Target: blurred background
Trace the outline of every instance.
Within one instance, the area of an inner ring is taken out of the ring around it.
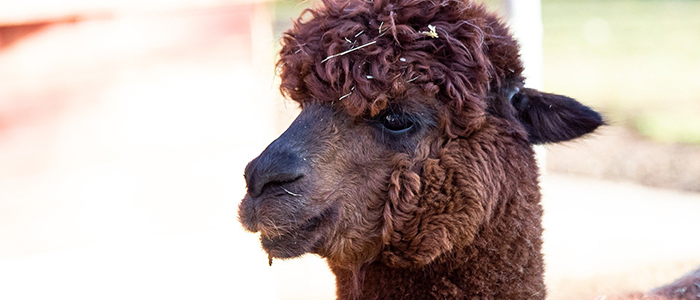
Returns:
[[[314,2],[247,0],[100,0],[1,0],[0,5],[0,299],[333,299],[335,281],[322,260],[314,256],[289,261],[277,261],[270,267],[255,235],[243,232],[237,221],[237,206],[245,191],[243,168],[295,118],[296,105],[280,97],[273,68],[279,38],[292,19]],[[584,140],[546,147],[542,182],[545,210],[547,278],[550,299],[591,299],[598,295],[647,289],[670,281],[700,265],[700,59],[700,0],[541,0],[543,58],[541,83],[546,91],[569,95],[604,112],[610,125]],[[501,1],[486,2],[495,11],[504,11]]]

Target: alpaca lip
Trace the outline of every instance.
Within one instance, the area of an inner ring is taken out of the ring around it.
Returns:
[[[280,231],[264,231],[268,234],[262,233],[261,238],[271,241],[274,241],[280,239],[298,237],[302,235],[316,231],[321,225],[324,220],[325,216],[329,215],[328,209],[320,214],[314,217],[307,220],[300,225],[292,229],[286,230],[286,233],[282,233],[274,235],[269,234],[271,233],[275,233]]]
[[[326,225],[331,218],[332,213],[332,209],[327,209],[320,214],[304,222],[298,227],[283,234],[275,236],[261,235],[261,243],[264,249],[271,257],[284,258],[289,258],[299,256],[306,253],[311,252],[317,247],[323,237],[321,233],[324,225]]]
[[[244,229],[251,232],[260,232],[264,235],[271,236],[282,235],[278,232],[285,231],[292,229],[297,230],[299,226],[290,220],[286,222],[282,221],[282,218],[287,218],[294,213],[290,211],[283,211],[278,208],[286,206],[280,203],[291,201],[290,197],[295,197],[293,192],[288,192],[288,188],[281,187],[280,191],[272,191],[268,190],[258,197],[254,197],[248,192],[239,205],[239,220]],[[295,217],[294,221],[298,220]]]

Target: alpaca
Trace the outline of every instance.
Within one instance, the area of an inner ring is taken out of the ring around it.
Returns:
[[[324,0],[319,8],[307,10],[284,35],[278,68],[281,78],[281,92],[299,104],[302,111],[288,129],[244,168],[247,192],[239,207],[239,219],[246,230],[260,233],[261,245],[271,258],[293,258],[309,252],[325,257],[337,281],[337,299],[544,299],[540,193],[537,168],[532,145],[567,141],[592,132],[604,122],[601,115],[573,99],[524,87],[518,45],[501,21],[479,4],[452,0]]]

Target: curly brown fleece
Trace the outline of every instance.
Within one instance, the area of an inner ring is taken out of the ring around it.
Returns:
[[[391,100],[406,98],[409,86],[417,87],[425,94],[433,97],[448,106],[451,117],[442,119],[445,132],[450,138],[455,138],[479,127],[484,120],[484,114],[488,104],[486,100],[490,94],[497,93],[507,84],[522,87],[522,66],[518,54],[518,46],[496,16],[487,12],[481,4],[451,0],[408,0],[348,1],[324,0],[322,7],[305,11],[292,29],[284,33],[278,66],[282,80],[281,91],[290,98],[303,104],[311,101],[342,102],[349,114],[356,116],[364,114],[376,115],[386,108]],[[425,34],[433,25],[438,38]],[[353,49],[358,49],[344,55],[333,56]]]

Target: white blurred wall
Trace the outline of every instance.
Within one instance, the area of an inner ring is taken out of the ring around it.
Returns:
[[[237,221],[237,205],[244,193],[243,168],[279,131],[278,123],[290,122],[290,113],[283,114],[284,105],[275,97],[271,16],[267,4],[221,2],[184,6],[180,3],[153,9],[129,9],[129,4],[120,3],[116,13],[44,26],[0,49],[0,151],[0,299],[280,299],[276,273],[269,268],[255,235],[243,232]],[[16,11],[43,12],[43,8],[33,9],[31,0],[22,7],[15,5]],[[0,15],[0,25],[13,26],[13,21],[4,9]],[[33,23],[33,14],[20,15],[21,22]]]

